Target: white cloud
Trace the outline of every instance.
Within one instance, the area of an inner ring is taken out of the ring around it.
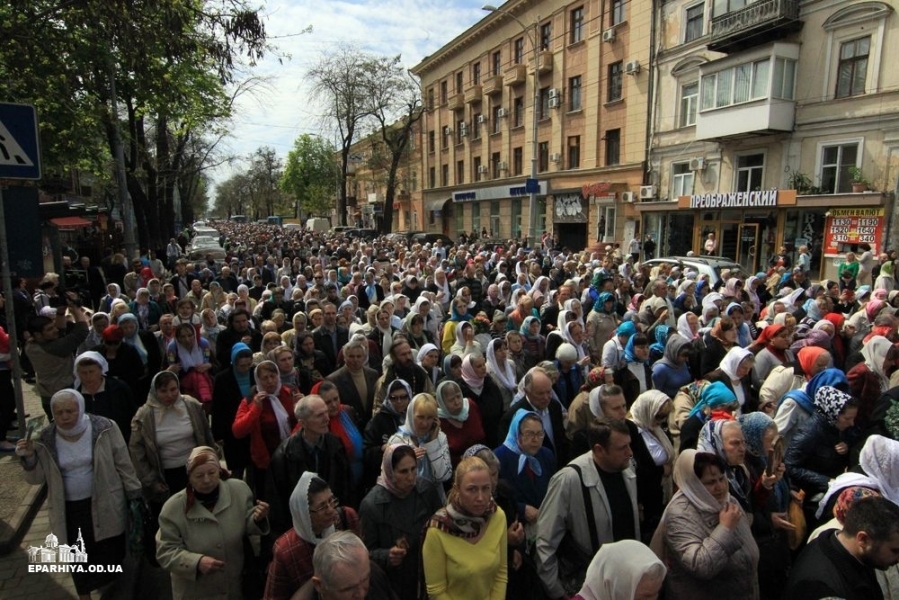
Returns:
[[[400,0],[388,2],[377,0],[314,2],[310,0],[279,0],[268,2],[265,7],[267,34],[282,54],[291,56],[280,63],[275,55],[267,57],[251,70],[251,74],[269,78],[268,84],[254,95],[246,95],[237,100],[230,138],[226,140],[226,151],[243,157],[264,145],[273,147],[281,157],[286,156],[295,138],[302,133],[331,135],[331,128],[322,122],[323,109],[310,100],[305,74],[324,52],[341,43],[352,44],[367,52],[389,56],[400,54],[404,65],[409,69],[486,15],[481,9],[484,0]],[[222,167],[212,174],[215,182],[227,179],[234,171],[234,167]],[[313,32],[295,35],[310,26]]]

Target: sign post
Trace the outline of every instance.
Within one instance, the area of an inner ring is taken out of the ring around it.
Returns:
[[[0,180],[10,179],[37,180],[41,178],[40,154],[37,117],[35,107],[28,105],[5,103],[0,103]],[[10,340],[10,354],[12,365],[14,391],[17,410],[18,435],[24,439],[26,432],[25,412],[22,385],[22,375],[17,343],[18,335],[13,305],[12,268],[10,264],[4,205],[0,185],[0,232],[4,233],[0,249],[0,265],[2,265],[2,277],[8,333]]]

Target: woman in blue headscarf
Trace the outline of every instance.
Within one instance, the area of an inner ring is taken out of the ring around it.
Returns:
[[[845,392],[849,391],[848,379],[841,369],[829,368],[822,371],[810,379],[804,389],[798,389],[787,392],[780,400],[775,418],[779,433],[783,439],[785,446],[789,447],[792,437],[815,412],[814,396],[821,387],[829,386]]]
[[[540,507],[547,492],[549,481],[556,470],[556,459],[551,450],[542,445],[545,433],[541,419],[535,412],[519,409],[512,419],[509,430],[503,444],[493,451],[500,462],[499,478],[510,483],[514,490],[515,499],[518,504],[519,519],[524,523],[535,524]]]
[[[654,334],[655,342],[650,345],[650,349],[649,362],[650,366],[663,357],[665,353],[665,348],[667,344],[669,335],[672,331],[672,328],[665,324],[661,324],[655,327]]]
[[[699,438],[700,431],[707,421],[720,419],[729,420],[733,418],[733,412],[739,407],[735,393],[722,382],[712,382],[703,388],[698,401],[691,411],[680,429],[680,442],[679,453],[687,449],[695,449]]]
[[[628,408],[633,404],[641,393],[653,388],[652,373],[649,364],[649,341],[646,335],[641,333],[636,333],[630,337],[624,349],[624,356],[625,366],[615,372],[614,382],[622,388]]]
[[[244,398],[249,396],[251,387],[255,384],[253,367],[253,353],[249,346],[241,342],[236,342],[231,351],[231,368],[216,375],[213,386],[213,398],[211,415],[213,438],[222,442],[224,456],[232,476],[242,478],[249,461],[250,451],[249,438],[238,439],[233,435],[232,427],[239,405]]]
[[[544,337],[540,332],[541,326],[540,320],[536,317],[532,316],[528,316],[523,321],[519,330],[524,342],[524,350],[538,361],[543,360],[546,356],[546,341]]]

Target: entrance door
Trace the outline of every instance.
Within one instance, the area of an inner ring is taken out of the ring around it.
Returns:
[[[556,223],[554,227],[559,236],[559,242],[562,247],[567,247],[576,252],[586,248],[587,244],[587,223],[566,223],[562,224]]]
[[[738,255],[736,258],[743,268],[746,273],[755,273],[757,270],[759,239],[758,241],[759,227],[757,223],[740,224],[739,231]]]

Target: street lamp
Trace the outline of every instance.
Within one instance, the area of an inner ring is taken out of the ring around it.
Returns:
[[[518,18],[507,10],[498,8],[489,4],[482,6],[483,11],[501,13],[509,17],[519,24],[531,44],[534,62],[533,71],[534,103],[532,113],[532,137],[531,142],[532,148],[530,177],[527,181],[526,186],[529,196],[528,244],[533,248],[537,238],[536,231],[536,217],[537,195],[539,188],[537,177],[538,145],[538,107],[540,103],[540,98],[538,64],[538,48],[536,42],[537,28],[539,20],[539,16],[535,20],[532,27],[533,31]]]

